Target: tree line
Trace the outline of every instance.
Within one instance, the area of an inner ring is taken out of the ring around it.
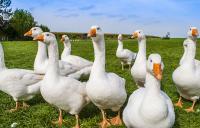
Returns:
[[[13,13],[11,8],[9,8],[11,4],[11,0],[0,0],[0,40],[25,40],[29,38],[23,36],[25,32],[29,30],[30,28],[34,26],[38,26],[42,28],[44,32],[45,31],[50,31],[50,30],[47,26],[40,24],[37,23],[32,15],[29,11],[22,9],[16,9]]]

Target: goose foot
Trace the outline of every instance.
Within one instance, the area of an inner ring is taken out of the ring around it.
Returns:
[[[63,110],[59,109],[59,117],[58,121],[52,121],[52,124],[59,125],[59,127],[62,127],[63,121],[62,115],[62,111]]]
[[[111,126],[111,124],[106,117],[106,112],[105,114],[104,110],[101,109],[101,112],[103,117],[103,121],[100,123],[99,123],[101,127],[102,128],[106,128],[110,126]]]
[[[118,116],[115,117],[110,120],[110,121],[112,125],[117,125],[118,126],[122,125],[122,121],[120,117]]]
[[[122,125],[122,121],[120,117],[120,111],[119,111],[117,116],[111,119],[110,121],[112,125],[117,125],[118,126]]]
[[[178,102],[174,104],[176,107],[182,108],[183,106],[182,107],[183,103],[182,102]]]
[[[106,128],[110,126],[111,126],[111,124],[107,119],[103,119],[103,121],[99,123],[101,127],[102,128]]]
[[[64,123],[60,120],[56,120],[58,121],[52,121],[52,124],[57,125],[59,125],[59,127],[62,127],[62,123]]]
[[[193,102],[192,106],[184,110],[187,112],[194,112],[194,108],[196,101],[193,101]]]
[[[61,123],[61,125],[66,124],[67,124],[67,121],[63,120],[62,121],[62,122],[58,120],[54,121],[56,120],[54,120],[50,122],[54,125],[59,125],[59,127]]]
[[[194,112],[194,111],[193,107],[190,107],[184,110],[189,113],[190,112]]]
[[[9,112],[12,112],[10,113],[18,111],[20,108],[20,103],[18,102],[16,102],[16,105],[14,109],[10,109]]]
[[[183,107],[182,104],[183,106],[182,97],[180,97],[177,103],[173,104],[177,107],[182,108]]]
[[[26,109],[30,107],[31,106],[26,103],[24,101],[23,104],[22,108]]]
[[[18,111],[20,109],[13,108],[15,109],[10,109],[9,111],[10,113]]]

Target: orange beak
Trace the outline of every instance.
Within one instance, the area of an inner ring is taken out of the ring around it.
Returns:
[[[32,36],[32,30],[29,31],[24,34],[24,36]]]
[[[62,37],[60,41],[63,42],[66,40]]]
[[[90,37],[96,37],[96,29],[94,28],[89,31],[87,36]]]
[[[34,40],[40,41],[44,42],[44,35],[41,34],[37,36]]]
[[[192,29],[192,36],[198,36],[198,30],[196,29]]]
[[[133,33],[131,38],[138,38],[138,34],[139,33],[135,32]]]
[[[153,70],[155,77],[159,80],[163,79],[162,78],[162,73],[161,64],[153,64]]]

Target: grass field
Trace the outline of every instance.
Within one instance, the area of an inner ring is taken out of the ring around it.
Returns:
[[[58,115],[58,110],[46,103],[40,95],[27,102],[32,106],[26,110],[21,110],[14,113],[10,113],[5,111],[14,107],[15,103],[11,97],[4,93],[0,91],[0,128],[9,128],[11,124],[15,122],[18,123],[18,128],[43,128],[58,127],[51,124],[51,120],[57,119]],[[169,96],[173,102],[177,101],[179,96],[177,92],[171,76],[174,69],[178,66],[179,60],[182,55],[183,50],[182,45],[183,39],[176,39],[166,40],[156,39],[152,39],[147,41],[147,54],[154,53],[159,53],[162,57],[165,66],[163,78],[162,83],[162,88]],[[32,69],[34,59],[36,54],[37,48],[37,43],[31,41],[29,42],[3,42],[3,45],[5,53],[5,59],[7,67],[11,68],[15,68]],[[107,71],[111,71],[118,74],[126,79],[126,89],[129,95],[136,89],[135,83],[134,83],[129,70],[122,71],[120,63],[115,54],[117,46],[117,41],[107,40],[106,43],[106,67]],[[200,128],[200,114],[198,111],[200,108],[200,106],[198,102],[195,107],[196,112],[192,113],[186,113],[183,109],[175,108],[176,116],[176,120],[174,128]],[[81,128],[98,128],[97,123],[101,121],[100,111],[91,103],[83,109],[80,114],[81,120]],[[90,40],[86,41],[83,41],[72,43],[72,54],[78,55],[93,61],[93,49],[92,44]],[[133,52],[138,50],[137,40],[128,40],[124,42],[124,47],[132,50]],[[67,123],[63,127],[69,128],[75,125],[75,117],[65,113],[64,118]],[[191,102],[189,101],[184,101],[184,108],[190,107]],[[200,57],[199,46],[197,49],[197,59],[200,59]],[[60,52],[62,51],[63,47],[59,42],[60,48]],[[108,115],[114,115],[110,111]],[[118,128],[125,128],[125,126],[122,126]]]

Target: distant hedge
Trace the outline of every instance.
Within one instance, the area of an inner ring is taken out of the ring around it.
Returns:
[[[69,38],[73,40],[74,39],[90,39],[87,37],[87,33],[77,33],[63,32],[51,32],[55,34],[58,39],[60,39],[63,34],[64,36],[64,34],[69,36]],[[119,34],[111,34],[105,33],[105,38],[106,40],[115,39],[113,40],[117,39],[118,35]],[[130,35],[128,34],[123,34],[123,39],[131,39],[131,33]],[[147,38],[159,38],[161,37],[155,36],[147,36]]]

